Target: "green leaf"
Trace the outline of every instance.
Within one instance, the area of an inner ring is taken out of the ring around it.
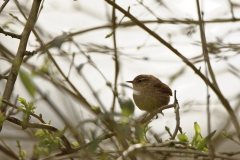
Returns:
[[[152,127],[153,126],[149,126],[145,128],[144,133],[146,134]]]
[[[80,72],[83,68],[86,63],[83,63],[81,64],[76,68],[78,72],[79,74]]]
[[[26,154],[26,150],[22,150],[21,153],[21,157],[24,157]]]
[[[140,125],[135,126],[135,129],[136,137],[139,139],[140,143],[145,144],[143,143],[147,143],[147,140],[145,138],[145,130],[146,126],[143,126],[146,124],[140,126]]]
[[[61,139],[59,137],[55,137],[54,140],[54,142],[59,143],[61,142]]]
[[[232,137],[232,133],[224,131],[222,131],[221,134],[225,137],[230,139],[234,139]]]
[[[29,102],[28,104],[27,111],[34,113],[34,111],[37,107],[33,104],[35,103]]]
[[[58,148],[59,144],[59,141],[54,140],[49,144],[53,147],[51,148]]]
[[[72,57],[72,59],[74,59],[76,54],[77,53],[73,52]]]
[[[20,69],[19,73],[21,81],[22,81],[29,94],[34,98],[35,92],[36,90],[32,81],[28,73]]]
[[[196,149],[198,150],[202,150],[207,144],[207,140],[205,138],[197,145]]]
[[[122,115],[127,116],[127,117],[133,114],[134,112],[135,107],[133,102],[129,97],[125,97],[125,96],[123,97],[119,97],[118,99],[120,106],[122,110]]]
[[[154,137],[157,141],[158,143],[162,143],[162,139],[155,133],[154,132]]]
[[[25,106],[23,107],[27,106],[27,103],[25,99],[21,97],[18,97],[18,101],[23,105]]]
[[[226,131],[222,131],[221,133],[223,136],[227,136],[227,132]]]
[[[0,127],[2,125],[5,119],[5,117],[2,113],[1,111],[0,114]]]
[[[165,126],[165,129],[168,133],[170,137],[172,137],[172,133],[170,131],[169,127]]]
[[[89,153],[90,151],[90,154],[93,154],[96,150],[98,146],[98,144],[102,141],[100,139],[96,138],[94,139],[93,140],[91,144],[88,148],[89,149],[87,149]]]
[[[170,131],[169,127],[165,126],[165,129],[168,133]]]
[[[128,12],[130,12],[130,8],[132,7],[128,6]]]
[[[216,131],[216,130],[212,132],[209,134],[209,135],[202,139],[202,141],[197,145],[196,149],[199,150],[203,150],[206,146],[207,144],[215,133]]]
[[[179,126],[179,131],[182,135],[183,133],[181,126],[180,128]]]
[[[52,148],[58,148],[59,146],[60,141],[61,143],[61,139],[59,137],[55,137],[51,143],[50,146],[51,144]]]
[[[197,122],[194,122],[194,126],[195,132],[196,134],[200,134],[201,132],[200,126],[199,126]]]
[[[48,57],[46,56],[44,59],[44,61],[42,65],[39,70],[40,72],[49,74],[49,68],[51,68],[51,63],[52,63]]]
[[[77,147],[79,146],[79,143],[75,141],[75,142],[70,143],[72,144],[72,146]]]
[[[204,138],[208,141],[212,138],[216,131],[215,129],[214,131],[209,134],[209,135]]]
[[[180,141],[181,142],[188,142],[188,137],[184,134],[178,134],[177,137]]]
[[[197,136],[196,134],[193,138],[192,142],[192,146],[194,147],[198,146],[196,145],[199,144],[199,142],[201,142],[203,138],[202,137],[199,133]]]
[[[45,132],[42,130],[38,130],[35,132],[35,136],[40,136],[45,135]]]
[[[2,25],[2,29],[6,29],[10,31],[12,31],[14,30],[11,30],[11,29],[10,25],[15,23],[11,21],[9,21],[7,22]]]
[[[42,153],[41,152],[37,147],[34,147],[34,155],[38,156]]]
[[[46,147],[45,146],[42,150],[42,151],[45,155],[49,155],[51,153],[52,149],[52,147],[50,146]]]
[[[51,124],[51,120],[50,120],[47,122],[45,123],[49,125]]]
[[[104,37],[107,38],[111,37],[113,33],[111,33],[107,35]]]
[[[40,141],[38,145],[38,147],[45,147],[49,146],[49,141],[45,139],[45,140]]]
[[[102,112],[101,111],[100,107],[96,106],[91,106],[91,108],[93,112],[98,114]]]

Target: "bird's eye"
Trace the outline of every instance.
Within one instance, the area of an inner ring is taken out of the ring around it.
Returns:
[[[142,78],[138,80],[139,83],[145,80],[145,78]]]

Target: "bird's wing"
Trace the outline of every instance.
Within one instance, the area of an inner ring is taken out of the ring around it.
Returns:
[[[163,84],[156,84],[155,87],[159,89],[158,90],[162,93],[172,96],[172,91],[166,84],[162,83]]]

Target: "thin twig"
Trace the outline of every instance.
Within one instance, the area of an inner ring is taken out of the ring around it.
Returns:
[[[234,12],[234,6],[235,4],[230,1],[232,0],[228,0],[230,5],[230,10],[232,17],[232,19],[235,19]]]
[[[27,113],[39,120],[41,123],[46,123],[42,118],[35,114],[30,112],[30,113],[27,111],[23,109],[20,110],[21,111],[24,113]],[[19,110],[19,106],[17,106],[6,100],[2,99],[2,102],[15,109]]]
[[[44,129],[55,132],[60,133],[62,132],[60,131],[56,128],[53,126],[47,124],[33,123],[28,122],[25,124],[27,128],[37,128]],[[72,149],[71,145],[67,138],[62,134],[61,133],[60,137],[62,140],[67,150]],[[8,117],[7,120],[10,122],[23,127],[24,122],[19,120],[16,118],[12,117]]]
[[[8,156],[9,154],[13,157],[15,156],[18,157],[14,152],[10,146],[1,138],[0,139],[0,140],[3,144],[5,148],[3,149],[3,148],[0,147],[0,150],[3,150],[1,149],[6,150],[8,150],[8,152],[6,152]],[[3,146],[2,145],[2,147],[3,147]],[[4,152],[5,151],[3,151],[3,152]],[[10,152],[12,153],[9,153]],[[12,154],[13,155],[11,155],[11,154]]]
[[[0,27],[0,33],[6,34],[4,35],[7,36],[11,36],[12,38],[21,39],[21,35],[20,35],[13,33],[5,31]]]
[[[197,24],[195,25],[199,24],[199,21],[197,21],[189,19],[184,20],[176,19],[172,18],[171,20],[157,19],[159,20],[147,20],[139,21],[144,24],[148,24],[155,23],[153,24],[159,23],[164,24]],[[86,29],[79,31],[71,33],[70,34],[69,36],[71,37],[77,35],[86,33],[92,31],[107,28],[112,28],[112,25],[110,24],[108,25],[103,25],[91,28]],[[215,19],[207,21],[204,21],[204,23],[221,23],[232,22],[236,22],[240,21],[240,18],[236,19]],[[134,26],[136,25],[136,23],[129,21],[131,22],[123,22],[117,26],[121,27],[125,27]]]
[[[138,0],[136,1],[140,4],[150,13],[157,19],[158,19],[158,17],[153,11],[151,7],[151,9],[143,3],[143,0]]]
[[[1,74],[0,75],[0,80],[5,79],[7,80],[8,78],[9,77]]]
[[[70,150],[69,149],[67,153],[62,152],[64,153],[57,153],[50,156],[42,159],[42,160],[63,159],[69,158],[74,156],[72,155],[74,155],[80,151],[85,149],[94,143],[96,142],[93,141],[91,141],[83,145]],[[100,137],[96,137],[96,140],[97,138],[100,142],[104,140],[112,137],[116,135],[116,132],[112,132],[110,133],[103,133],[105,134],[98,136]]]
[[[100,74],[102,76],[106,83],[108,83],[108,81],[106,77],[104,75],[99,69],[89,56],[82,50],[79,44],[72,39],[73,44],[77,47],[80,52],[87,58],[89,64],[93,66]],[[82,74],[80,69],[79,71],[78,69],[79,74],[83,76],[82,77],[83,79],[87,84],[91,90],[92,90],[93,94],[101,106],[101,107],[104,111],[105,112],[107,111],[106,108],[102,102],[99,98],[97,94],[95,94],[93,89],[87,80]],[[111,88],[112,92],[114,90],[109,86]]]
[[[116,19],[115,8],[113,5],[112,12],[112,29],[113,37],[112,35],[113,39],[114,53],[115,70],[114,82],[113,93],[113,100],[112,104],[111,109],[110,109],[112,113],[113,113],[115,109],[115,105],[116,97],[118,96],[117,83],[119,71],[119,67],[118,54],[117,49],[116,34]],[[115,0],[114,1],[115,3]]]
[[[147,116],[139,120],[137,120],[138,123],[143,124],[147,122],[153,118],[155,116],[157,116],[155,115],[159,113],[163,114],[162,111],[166,109],[173,108],[177,105],[175,104],[171,104],[169,105],[165,105],[160,108],[157,109],[152,112]]]
[[[171,138],[173,141],[177,135],[180,125],[180,120],[179,107],[180,109],[178,102],[176,94],[176,89],[174,92],[174,100],[175,108],[176,122],[176,126],[173,134]]]
[[[10,0],[5,0],[1,7],[0,8],[0,13],[1,13],[9,1]]]
[[[205,75],[207,79],[208,77],[208,70],[209,70],[211,77],[213,81],[213,84],[215,84],[215,87],[219,89],[217,83],[215,79],[215,76],[212,70],[208,54],[207,43],[205,33],[205,26],[203,20],[203,11],[201,17],[201,12],[200,7],[199,0],[196,0],[197,6],[198,16],[199,20],[199,24],[201,37],[202,49],[204,58],[205,66]],[[206,89],[207,95],[206,99],[207,105],[206,109],[207,111],[207,125],[208,135],[210,134],[211,130],[211,122],[210,105],[210,100],[209,87],[210,86],[206,85]],[[211,138],[209,141],[209,150],[212,156],[211,159],[214,159],[214,153],[213,146],[211,144]]]
[[[221,152],[219,153],[223,154],[230,156],[233,156],[239,154],[240,154],[240,151],[235,151],[237,152]]]
[[[14,159],[19,160],[19,157],[15,154],[12,152],[8,150],[0,144],[0,151],[4,153],[8,156]]]
[[[207,64],[208,69],[212,80],[213,82],[213,84],[216,88],[217,89],[219,90],[219,88],[216,80],[215,77],[214,73],[212,69],[208,54],[207,45],[206,37],[205,35],[204,28],[204,24],[202,20],[200,7],[199,2],[199,0],[196,0],[197,2],[198,16],[199,20],[199,24],[201,36],[202,47],[203,53],[205,60],[205,61]]]

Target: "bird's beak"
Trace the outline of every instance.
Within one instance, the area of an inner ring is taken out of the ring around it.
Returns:
[[[128,83],[133,83],[133,81],[125,81]]]

